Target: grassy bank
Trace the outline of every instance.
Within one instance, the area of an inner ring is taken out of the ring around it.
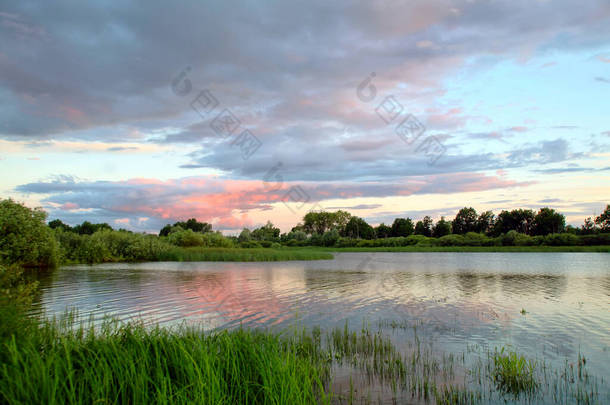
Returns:
[[[160,261],[236,261],[251,262],[274,261],[307,260],[328,260],[333,258],[331,252],[311,249],[285,248],[276,249],[270,248],[213,248],[193,247],[191,248],[174,248],[166,252],[160,253],[156,259]]]
[[[547,252],[551,253],[556,252],[593,252],[610,253],[610,246],[419,246],[376,247],[348,247],[344,248],[330,247],[305,247],[302,249],[323,252],[540,252],[542,253]]]
[[[575,366],[566,364],[564,368],[554,369],[540,359],[532,360],[505,349],[477,353],[467,350],[461,353],[446,353],[433,349],[431,342],[420,341],[415,325],[413,338],[398,348],[382,330],[375,332],[364,326],[356,332],[346,326],[323,332],[317,328],[307,332],[296,328],[283,334],[249,330],[237,330],[207,333],[197,329],[184,327],[176,329],[146,328],[138,324],[121,325],[111,322],[98,329],[75,324],[72,317],[66,323],[46,322],[12,338],[2,340],[0,354],[0,402],[38,404],[114,403],[291,404],[363,403],[421,401],[442,404],[504,403],[518,398],[528,403],[597,403],[599,380],[587,372],[585,359],[579,356]],[[336,371],[348,372],[349,386],[336,380]]]

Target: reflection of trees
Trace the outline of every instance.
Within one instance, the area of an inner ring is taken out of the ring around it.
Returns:
[[[309,291],[315,292],[325,290],[331,290],[340,293],[353,293],[363,289],[368,281],[375,277],[375,273],[359,271],[344,271],[317,269],[304,269],[305,284],[305,288]]]
[[[548,295],[554,298],[559,298],[565,292],[567,284],[567,276],[543,274],[505,274],[499,276],[500,286],[504,292],[514,295],[539,295],[541,294]]]
[[[482,291],[489,292],[495,291],[496,275],[492,274],[484,274],[466,271],[462,271],[457,273],[455,276],[457,281],[455,285],[464,295],[468,296],[477,294]]]

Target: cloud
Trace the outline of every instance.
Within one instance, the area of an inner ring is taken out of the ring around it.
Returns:
[[[609,79],[602,77],[595,77],[595,79],[596,81],[606,83],[610,83],[610,79]]]
[[[384,183],[374,182],[334,182],[322,183],[292,182],[277,183],[248,180],[232,180],[213,177],[191,177],[165,181],[153,179],[133,179],[125,181],[76,181],[68,177],[20,185],[15,190],[20,193],[45,195],[42,201],[53,217],[72,218],[86,218],[112,222],[121,218],[132,218],[131,227],[134,218],[147,217],[151,220],[139,225],[152,231],[161,224],[193,217],[210,222],[220,229],[234,229],[253,224],[249,213],[255,210],[262,210],[292,202],[295,188],[302,190],[302,201],[313,202],[360,197],[379,197],[406,196],[421,194],[445,194],[527,186],[533,183],[515,181],[473,173],[457,173],[448,175],[406,177],[395,182]],[[377,204],[351,206],[352,209],[377,209]]]

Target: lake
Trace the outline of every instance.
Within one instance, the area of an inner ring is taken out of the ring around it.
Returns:
[[[512,347],[522,354],[558,366],[574,360],[580,354],[586,358],[588,371],[600,378],[610,376],[610,254],[601,253],[336,253],[333,261],[235,263],[225,262],[112,264],[63,267],[41,279],[41,293],[35,310],[50,316],[63,314],[67,309],[77,309],[80,315],[92,316],[97,323],[109,315],[124,320],[137,318],[164,325],[176,325],[184,322],[202,325],[207,329],[245,327],[269,328],[280,331],[299,325],[307,327],[320,326],[323,330],[347,325],[356,330],[366,324],[372,329],[386,331],[397,344],[408,341],[415,335],[446,353],[479,353],[503,346]],[[600,396],[609,398],[606,382],[599,384]]]

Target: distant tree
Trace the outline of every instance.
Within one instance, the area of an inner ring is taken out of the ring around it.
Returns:
[[[390,237],[392,232],[392,228],[388,226],[383,223],[382,223],[377,227],[375,229],[376,237],[379,238],[386,238]]]
[[[469,232],[478,232],[478,218],[477,213],[475,209],[471,207],[463,207],[457,214],[455,218],[452,223],[452,232],[455,234],[465,234]]]
[[[602,232],[609,232],[610,230],[610,205],[607,205],[606,208],[602,214],[595,218],[595,224],[599,227]]]
[[[103,230],[108,230],[112,231],[113,229],[109,224],[105,223],[94,224],[88,221],[84,221],[83,223],[72,228],[74,232],[83,235],[91,235],[98,231]]]
[[[494,224],[493,233],[496,236],[507,233],[512,230],[521,233],[529,235],[532,222],[535,216],[534,212],[531,210],[518,209],[510,211],[502,211],[498,216]]]
[[[493,231],[494,219],[494,215],[492,211],[486,211],[481,213],[478,218],[476,222],[475,232],[482,233],[488,234]]]
[[[191,218],[186,221],[182,222],[177,222],[172,225],[168,224],[161,229],[158,236],[167,236],[171,233],[177,230],[178,226],[182,230],[191,230],[197,233],[205,233],[212,232],[212,225],[206,222],[198,222],[195,218]]]
[[[363,219],[359,217],[352,216],[345,226],[342,236],[352,238],[373,239],[375,236],[375,232],[372,226],[371,226]]]
[[[418,235],[422,235],[428,237],[432,237],[433,221],[430,216],[426,216],[420,221],[418,221],[415,227],[415,234]]]
[[[276,227],[269,221],[265,225],[254,230],[251,234],[252,238],[256,240],[266,241],[279,242],[280,229]]]
[[[252,239],[252,235],[250,230],[246,228],[244,228],[241,232],[238,237],[238,241],[241,242],[246,242],[251,240]]]
[[[162,228],[159,233],[159,236],[168,236],[170,233],[172,229],[172,225],[168,224]]]
[[[584,224],[582,225],[580,229],[580,233],[586,235],[595,233],[597,230],[594,220],[590,217],[589,217],[584,220]]]
[[[433,236],[438,238],[452,233],[451,232],[452,227],[451,222],[445,220],[445,217],[441,217],[441,218],[436,224],[433,229]]]
[[[335,212],[328,212],[324,211],[318,212],[308,212],[303,218],[303,230],[309,234],[317,234],[321,235],[330,230],[335,229],[342,231],[352,215],[347,212],[339,210]]]
[[[72,231],[72,227],[71,226],[64,223],[60,220],[59,219],[55,219],[55,220],[49,222],[48,225],[51,229],[55,229],[60,228],[64,230],[65,231]]]
[[[391,227],[391,237],[406,237],[412,235],[414,232],[414,224],[410,218],[396,218],[393,223]]]
[[[546,207],[540,209],[533,219],[531,227],[531,235],[545,235],[553,233],[562,233],[565,229],[565,216],[550,208]]]

